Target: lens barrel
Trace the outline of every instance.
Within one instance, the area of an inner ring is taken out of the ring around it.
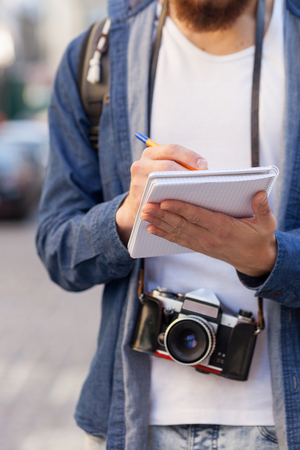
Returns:
[[[165,332],[165,347],[172,359],[182,364],[189,365],[193,365],[199,363],[209,357],[213,352],[215,345],[215,335],[212,328],[206,320],[196,316],[188,316],[185,318],[180,318],[172,322]]]

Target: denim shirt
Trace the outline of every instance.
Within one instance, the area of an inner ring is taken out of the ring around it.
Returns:
[[[75,415],[78,425],[90,434],[107,437],[107,448],[111,450],[146,450],[150,404],[150,364],[148,355],[135,352],[130,348],[140,307],[137,291],[137,280],[140,262],[132,259],[120,240],[116,229],[115,214],[128,192],[130,181],[130,165],[142,154],[143,144],[134,138],[135,131],[148,134],[148,78],[156,4],[151,0],[110,0],[109,12],[112,22],[110,37],[110,62],[111,66],[110,103],[104,105],[100,122],[99,155],[91,148],[88,138],[89,122],[83,109],[77,86],[77,71],[80,49],[85,33],[74,40],[67,49],[57,73],[49,115],[51,135],[51,152],[39,212],[37,243],[38,252],[53,281],[66,290],[81,291],[98,284],[105,284],[102,302],[102,316],[97,349],[87,379],[84,384]],[[275,267],[267,280],[254,279],[240,274],[241,281],[258,296],[271,299],[269,310],[269,346],[276,429],[281,449],[300,449],[300,154],[299,150],[300,98],[300,0],[287,0],[285,18],[286,104],[285,119],[285,138],[283,143],[280,166],[281,174],[277,185],[278,255]]]

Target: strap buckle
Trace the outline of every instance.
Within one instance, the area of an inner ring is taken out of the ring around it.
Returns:
[[[265,328],[265,322],[263,314],[263,299],[260,297],[258,297],[258,320],[256,324],[256,330],[252,333],[255,335],[257,335],[261,333]]]

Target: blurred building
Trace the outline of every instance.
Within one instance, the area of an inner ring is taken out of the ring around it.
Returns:
[[[92,22],[106,15],[106,0],[43,0],[0,0],[0,122],[2,117],[14,118],[27,117],[44,110],[48,104],[54,75],[62,55],[68,44],[73,38],[85,30]]]
[[[77,35],[81,33],[87,26],[96,20],[106,15],[106,0],[44,0],[42,7],[43,9],[43,20],[41,23],[40,33],[45,51],[45,59],[51,72],[56,69],[62,55],[69,42]]]

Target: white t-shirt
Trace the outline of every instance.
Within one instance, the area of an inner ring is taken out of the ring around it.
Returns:
[[[250,126],[251,94],[254,51],[253,47],[225,56],[211,55],[194,46],[168,17],[165,24],[157,69],[151,120],[151,138],[161,144],[172,143],[180,144],[197,152],[207,159],[210,169],[251,167]],[[258,425],[274,425],[269,362],[267,348],[267,330],[258,336],[248,381],[244,382],[229,380],[212,374],[208,375],[199,373],[193,368],[155,357],[151,358],[151,404],[150,425],[190,424],[194,423],[249,426]],[[235,269],[228,264],[200,254],[195,253],[147,259],[148,291],[161,285],[175,292],[185,293],[200,288],[210,288],[221,301],[224,312],[235,314],[241,309],[251,310],[257,318],[257,301],[252,290],[247,289],[239,282]],[[275,0],[271,21],[264,39],[263,50],[260,98],[260,165],[274,164],[278,165],[283,126],[284,92],[283,13],[283,0]],[[274,205],[274,192],[269,200]]]

